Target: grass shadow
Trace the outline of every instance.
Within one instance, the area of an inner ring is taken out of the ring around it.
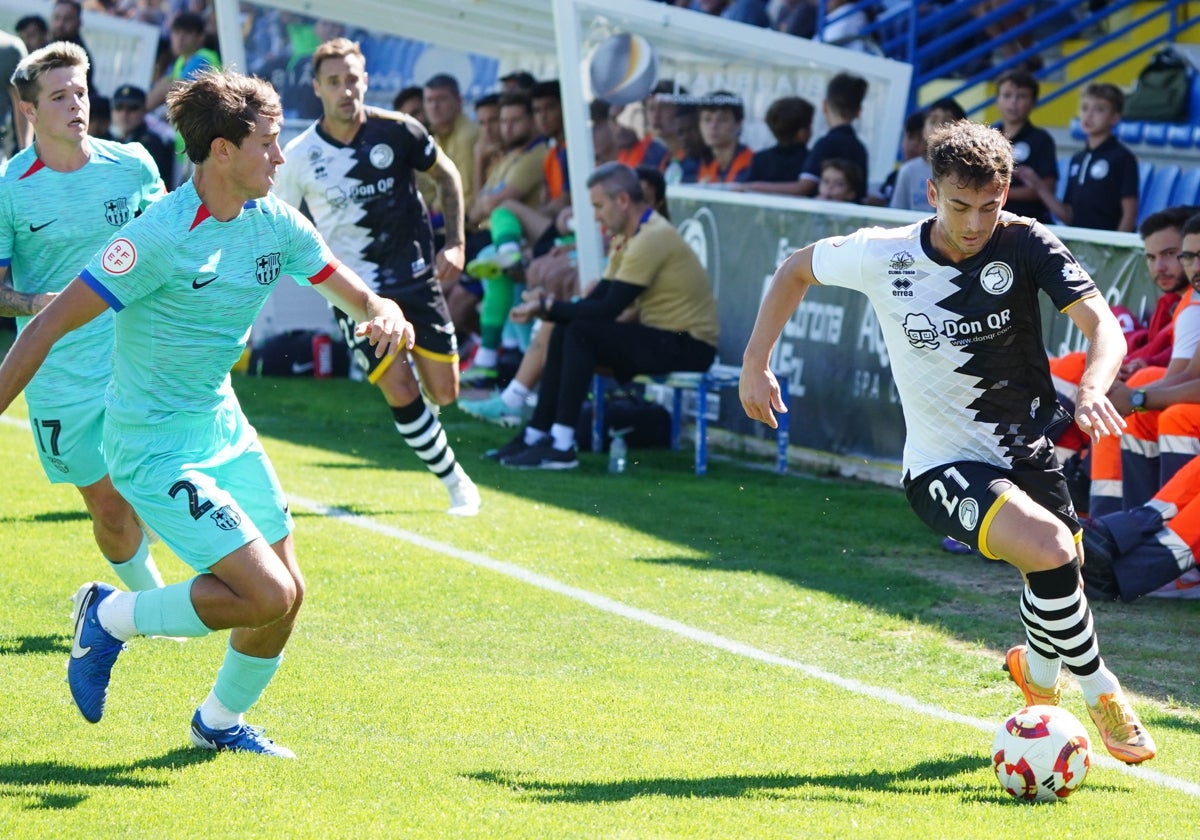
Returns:
[[[68,655],[71,647],[71,636],[58,634],[56,635],[24,636],[0,636],[0,656],[19,655],[41,655],[45,654]]]
[[[169,773],[164,773],[161,778],[147,778],[144,771],[174,771],[213,760],[217,753],[187,748],[177,748],[161,755],[125,764],[113,764],[100,767],[49,761],[16,762],[0,765],[0,798],[34,800],[27,807],[32,809],[63,810],[74,808],[86,801],[91,790],[106,789],[154,789],[168,787],[172,782]]]

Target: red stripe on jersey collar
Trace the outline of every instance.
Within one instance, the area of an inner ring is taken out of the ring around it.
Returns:
[[[46,166],[40,158],[35,158],[34,162],[26,172],[20,176],[18,180],[26,178],[30,176]]]
[[[192,223],[189,228],[189,231],[194,229],[205,220],[211,217],[211,214],[207,207],[202,203],[198,208]]]

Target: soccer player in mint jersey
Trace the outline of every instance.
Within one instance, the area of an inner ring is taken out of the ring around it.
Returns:
[[[1074,675],[1108,751],[1119,760],[1135,764],[1154,757],[1156,747],[1101,657],[1089,606],[1080,582],[1081,533],[1050,435],[1069,419],[1056,398],[1047,363],[1037,298],[1040,291],[1089,339],[1087,365],[1076,394],[1074,420],[1093,440],[1122,433],[1123,420],[1106,395],[1126,352],[1121,327],[1092,280],[1067,249],[1042,223],[1002,211],[1013,172],[1012,146],[998,130],[961,120],[934,131],[926,153],[932,167],[927,199],[936,210],[934,217],[897,229],[870,228],[818,241],[792,254],[777,271],[762,302],[743,360],[741,398],[748,417],[776,426],[774,412],[786,410],[767,361],[777,338],[810,287],[825,284],[859,290],[870,298],[885,340],[905,417],[904,485],[913,510],[936,532],[949,535],[993,559],[1003,559],[1021,571],[1025,583],[1019,611],[1028,644],[1010,648],[1004,665],[1029,704],[1058,704],[1060,670]]]
[[[192,178],[124,227],[23,331],[0,367],[0,411],[8,407],[59,339],[113,309],[116,338],[104,429],[105,455],[114,484],[169,547],[198,573],[189,581],[140,592],[119,591],[103,583],[84,584],[75,595],[74,634],[67,675],[73,699],[86,719],[96,723],[104,713],[112,667],[127,640],[138,635],[194,637],[229,628],[229,645],[212,690],[192,718],[191,739],[197,747],[295,757],[242,719],[276,672],[303,598],[304,582],[295,555],[289,506],[271,465],[231,388],[229,370],[242,354],[254,320],[281,276],[300,278],[357,320],[356,332],[373,344],[376,355],[405,352],[412,342],[412,328],[397,305],[372,293],[355,273],[333,256],[323,239],[300,213],[268,193],[283,156],[277,141],[283,114],[278,96],[267,82],[231,72],[208,71],[171,89],[167,112],[196,168]]]
[[[397,302],[414,325],[417,339],[411,355],[377,358],[354,335],[354,320],[337,307],[333,312],[351,351],[352,360],[382,392],[401,436],[450,494],[450,514],[469,516],[478,514],[480,493],[457,460],[436,414],[427,407],[421,390],[438,406],[457,400],[459,381],[456,335],[440,282],[456,282],[464,264],[463,191],[458,171],[421,123],[405,115],[364,106],[368,81],[364,57],[357,43],[341,37],[320,44],[312,55],[313,89],[323,106],[324,116],[287,144],[275,187],[276,196],[305,210],[332,247],[378,294]],[[427,171],[437,183],[445,218],[446,246],[435,255],[429,215],[416,186],[415,172]]]
[[[109,142],[88,136],[89,93],[87,85],[88,58],[81,46],[60,40],[39,49],[21,61],[11,78],[20,98],[19,106],[36,132],[35,142],[14,156],[0,175],[0,315],[17,316],[19,330],[64,287],[121,227],[166,193],[156,165],[140,145]],[[110,377],[114,322],[108,312],[59,343],[24,392],[36,448],[44,471],[52,483],[70,483],[78,489],[90,514],[96,544],[120,580],[130,589],[145,589],[163,585],[146,537],[130,504],[112,487],[102,449],[104,394]]]

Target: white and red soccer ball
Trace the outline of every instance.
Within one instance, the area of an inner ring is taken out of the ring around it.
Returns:
[[[1023,801],[1056,801],[1067,797],[1083,783],[1091,763],[1090,739],[1084,727],[1070,712],[1055,706],[1029,706],[1014,713],[996,731],[992,749],[992,765],[1000,785],[1012,796]]]

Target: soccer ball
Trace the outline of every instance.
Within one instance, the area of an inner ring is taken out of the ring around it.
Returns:
[[[657,54],[647,39],[635,33],[620,33],[608,37],[594,47],[588,59],[590,83],[595,97],[612,105],[627,105],[644,99],[651,93],[657,80],[658,68]]]
[[[996,731],[992,749],[993,769],[1002,787],[1015,798],[1026,801],[1054,801],[1065,798],[1083,783],[1091,762],[1090,742],[1084,726],[1069,712],[1059,707],[1038,705],[1020,709],[1007,719]]]

